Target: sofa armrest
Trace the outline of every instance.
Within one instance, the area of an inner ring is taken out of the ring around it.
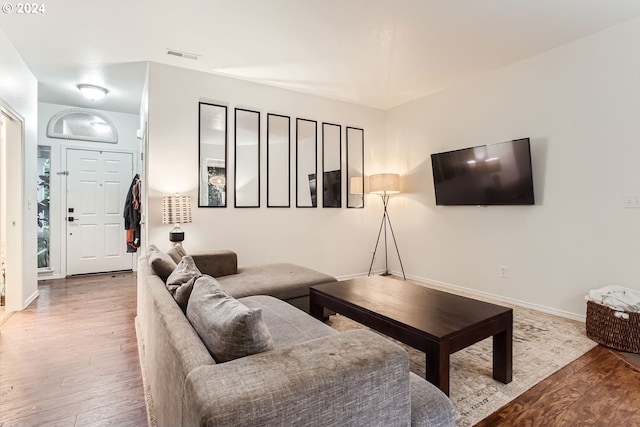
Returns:
[[[191,255],[198,269],[203,273],[213,277],[217,277],[235,274],[237,273],[237,254],[230,250],[218,250],[207,253]]]
[[[456,411],[452,402],[440,389],[414,373],[410,373],[411,393],[411,427],[455,427],[456,423]]]
[[[183,425],[214,426],[311,426],[364,425],[409,426],[411,421],[411,406],[408,355],[403,349],[390,341],[368,330],[355,330],[304,342],[300,344],[242,358],[216,365],[198,367],[189,373],[186,380],[183,404]]]

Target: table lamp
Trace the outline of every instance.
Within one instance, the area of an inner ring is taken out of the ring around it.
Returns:
[[[176,224],[169,234],[169,240],[175,244],[180,244],[184,239],[184,231],[180,228],[180,224],[191,223],[192,221],[191,206],[191,196],[167,196],[163,197],[163,224]]]

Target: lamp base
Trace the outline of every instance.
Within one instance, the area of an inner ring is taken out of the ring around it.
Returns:
[[[385,260],[385,272],[380,275],[382,276],[392,276],[388,269],[387,244],[387,225],[390,230],[400,265],[402,271],[403,279],[406,280],[406,276],[404,270],[393,228],[387,211],[389,197],[386,193],[380,197],[382,197],[383,205],[384,208],[383,215],[374,250],[368,274],[369,277],[373,271],[373,267],[380,239],[383,230],[384,228],[384,238]]]
[[[169,240],[172,242],[179,242],[177,243],[184,241],[184,234],[183,230],[181,230],[179,226],[176,225],[176,227],[170,231],[169,236]]]

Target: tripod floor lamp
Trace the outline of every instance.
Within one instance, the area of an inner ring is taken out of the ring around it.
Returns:
[[[368,275],[372,275],[373,266],[381,235],[384,229],[385,268],[385,273],[382,275],[389,275],[388,265],[387,242],[387,224],[391,233],[402,271],[403,277],[406,280],[405,274],[397,243],[387,209],[390,195],[400,193],[400,178],[398,174],[377,174],[369,177],[369,192],[380,195],[382,199],[384,208],[383,215],[372,258]]]

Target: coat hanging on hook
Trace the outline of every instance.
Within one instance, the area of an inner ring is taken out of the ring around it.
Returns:
[[[132,253],[136,253],[140,245],[141,237],[141,229],[140,225],[141,219],[141,181],[139,176],[137,173],[133,179],[124,204],[124,227],[126,231],[126,236],[127,252]]]

